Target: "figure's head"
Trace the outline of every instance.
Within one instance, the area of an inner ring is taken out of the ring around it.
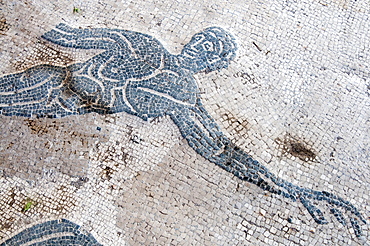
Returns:
[[[217,27],[210,27],[201,32],[194,35],[189,43],[185,45],[182,51],[182,55],[195,61],[197,67],[193,69],[199,71],[204,71],[208,72],[218,70],[223,68],[227,68],[231,60],[235,57],[236,53],[237,47],[235,40],[232,35],[227,32],[221,28]]]

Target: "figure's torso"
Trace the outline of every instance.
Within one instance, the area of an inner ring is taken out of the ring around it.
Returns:
[[[107,50],[83,63],[71,65],[70,69],[73,75],[68,85],[69,89],[80,96],[83,101],[88,101],[99,108],[112,108],[114,112],[118,112],[123,109],[117,103],[124,103],[127,107],[123,110],[139,116],[143,115],[151,117],[156,117],[162,115],[175,106],[191,106],[195,104],[196,99],[197,87],[196,82],[193,77],[193,73],[180,66],[176,62],[176,56],[171,55],[158,41],[142,33],[140,37],[134,44],[135,38],[128,36],[126,40],[129,41],[129,53],[126,46],[121,50],[119,49]],[[152,105],[154,103],[161,106],[156,107]],[[121,96],[121,100],[116,99]]]

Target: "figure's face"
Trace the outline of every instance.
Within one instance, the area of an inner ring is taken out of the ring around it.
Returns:
[[[194,35],[191,40],[184,48],[184,55],[189,56],[187,57],[195,58],[199,56],[201,54],[213,52],[213,53],[219,49],[218,45],[212,42],[207,38],[205,34],[201,33]]]
[[[230,36],[225,36],[228,35],[225,31],[219,28],[209,28],[204,31],[194,35],[189,43],[185,45],[182,54],[187,57],[196,60],[202,66],[201,70],[212,71],[228,67],[230,61],[234,58],[236,49],[236,45],[234,41]]]

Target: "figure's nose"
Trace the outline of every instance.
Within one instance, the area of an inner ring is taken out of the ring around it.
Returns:
[[[201,43],[196,43],[198,44],[194,44],[192,47],[192,50],[199,52],[198,53],[204,50],[203,49],[203,48]]]

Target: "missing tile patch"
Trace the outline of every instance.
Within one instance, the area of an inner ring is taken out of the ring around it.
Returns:
[[[285,155],[289,156],[293,156],[305,162],[312,162],[316,160],[317,156],[315,152],[309,144],[303,141],[293,137],[289,134],[286,134],[282,139],[278,137],[275,141],[279,146],[280,151]]]

